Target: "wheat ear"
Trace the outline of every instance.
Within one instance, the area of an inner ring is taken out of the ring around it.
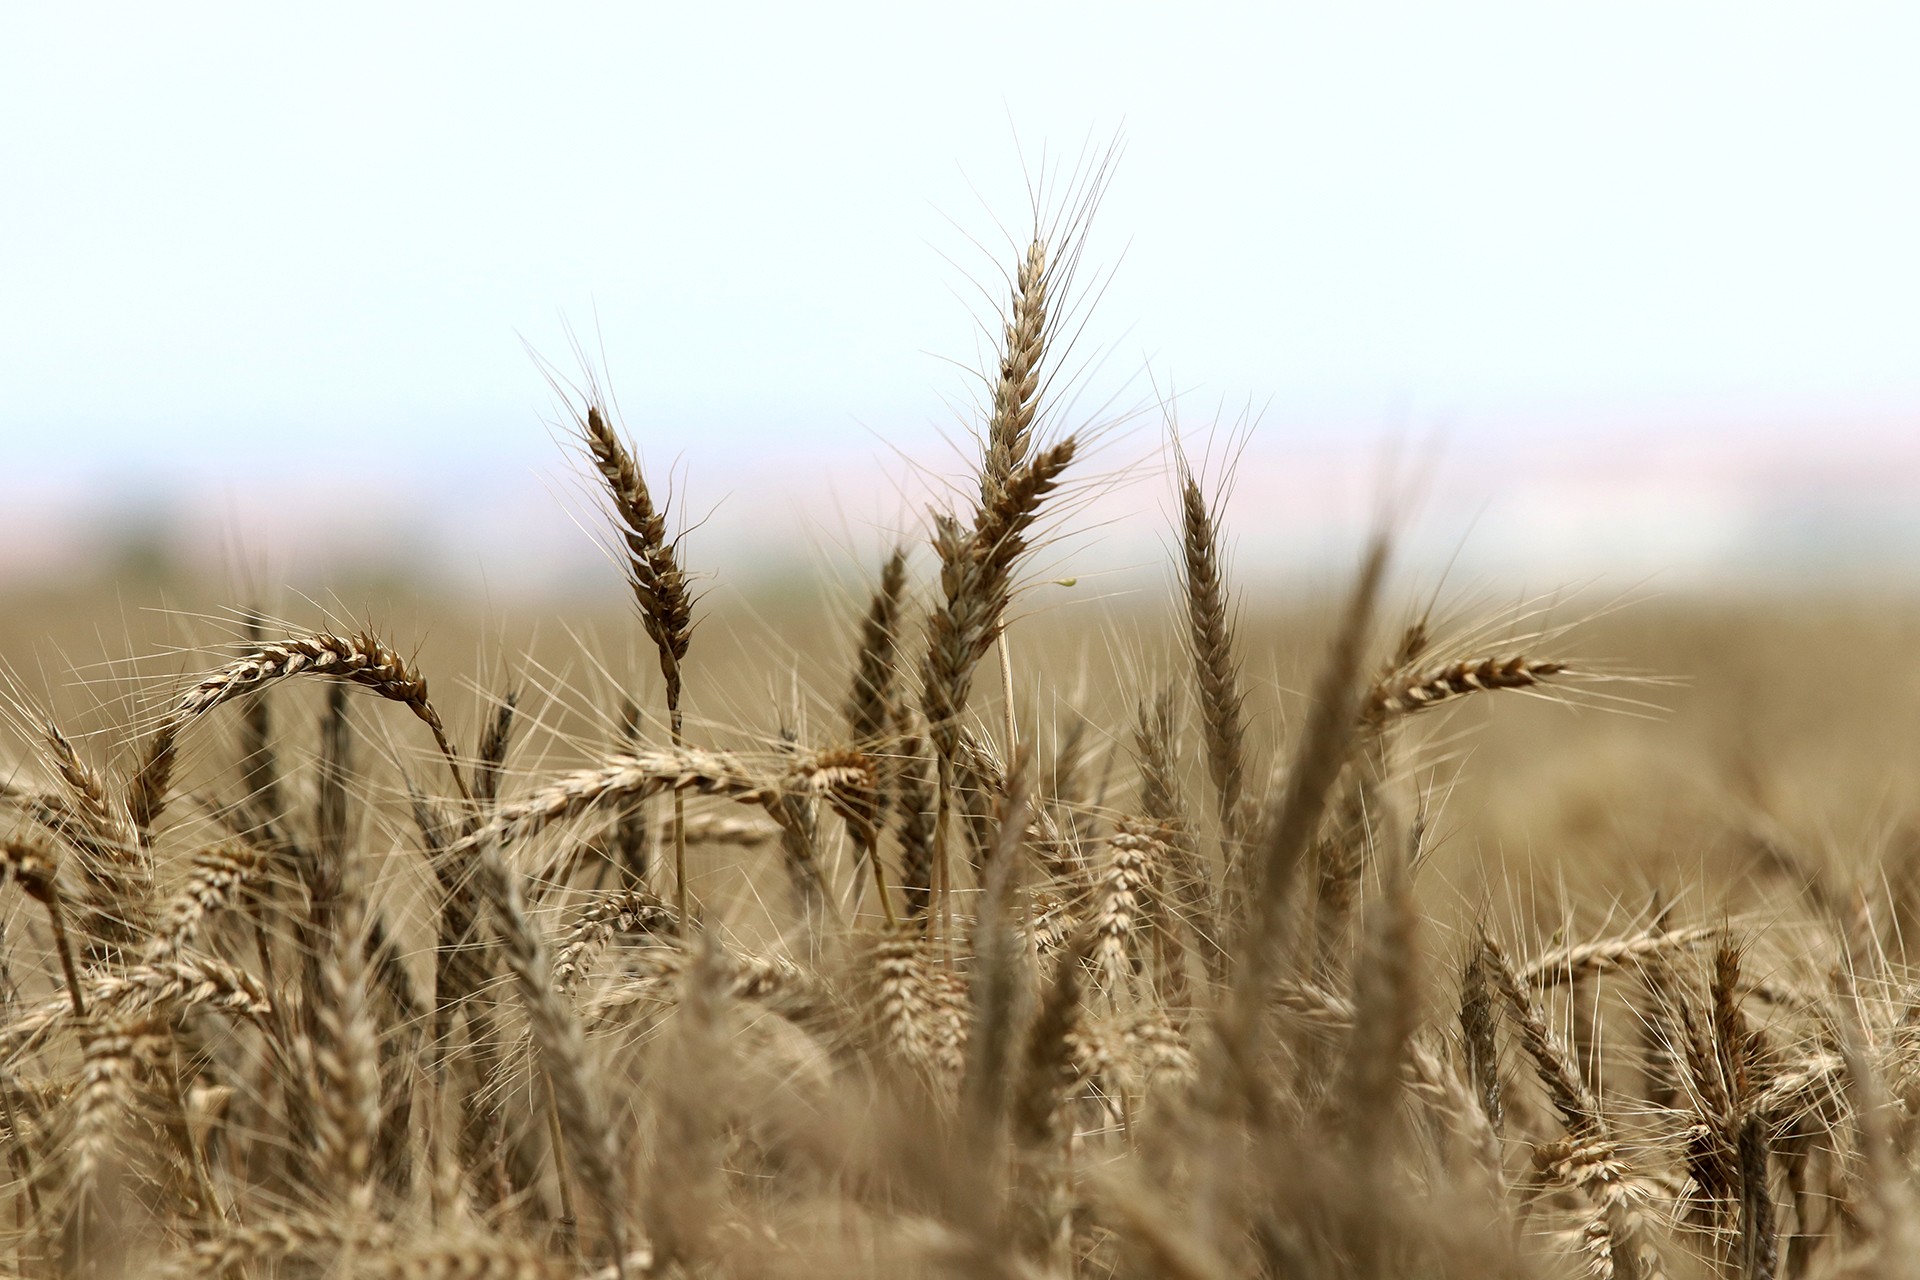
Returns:
[[[380,697],[406,705],[430,730],[463,798],[468,797],[467,785],[440,716],[429,699],[427,681],[400,655],[366,630],[349,636],[320,632],[265,644],[205,677],[180,698],[145,745],[128,788],[128,805],[136,831],[147,834],[165,806],[177,757],[179,736],[189,724],[225,703],[284,679],[306,674],[325,676],[367,687]]]
[[[543,941],[527,913],[517,875],[506,867],[493,840],[482,838],[474,849],[474,878],[482,897],[491,906],[504,957],[529,1023],[565,1147],[554,1152],[556,1162],[570,1155],[599,1206],[616,1260],[625,1258],[625,1209],[612,1131],[593,1085],[580,1028],[570,1009],[551,985],[552,963]]]
[[[1379,538],[1370,547],[1337,629],[1330,654],[1314,690],[1314,700],[1282,790],[1250,862],[1251,902],[1235,947],[1237,966],[1216,1034],[1216,1044],[1227,1054],[1228,1082],[1243,1094],[1255,1087],[1250,1065],[1272,976],[1278,964],[1291,885],[1322,820],[1330,790],[1346,762],[1354,730],[1359,669],[1387,559],[1387,542]]]
[[[590,403],[581,426],[592,459],[604,482],[627,552],[627,577],[646,632],[655,645],[664,682],[672,745],[677,749],[683,746],[682,667],[690,643],[694,602],[676,540],[667,535],[667,512],[657,504],[632,454],[609,423],[600,405]],[[684,799],[675,792],[675,908],[683,920],[687,918],[684,815]]]
[[[1571,670],[1564,662],[1529,659],[1522,655],[1458,661],[1430,669],[1396,673],[1375,684],[1363,703],[1362,714],[1369,723],[1384,723],[1476,692],[1530,688]]]
[[[1215,514],[1182,449],[1175,443],[1176,476],[1180,492],[1181,581],[1209,776],[1214,788],[1221,830],[1230,850],[1238,857],[1246,760],[1245,699],[1234,649],[1232,608],[1224,575],[1224,555]]]

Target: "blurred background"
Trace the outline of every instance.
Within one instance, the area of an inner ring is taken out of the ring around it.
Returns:
[[[1117,151],[1078,281],[1086,311],[1057,425],[1109,424],[1086,572],[1159,571],[1167,502],[1161,452],[1169,406],[1200,452],[1239,460],[1229,519],[1249,583],[1340,572],[1384,490],[1400,496],[1408,561],[1463,581],[1534,587],[1580,579],[1662,590],[1912,575],[1919,566],[1920,250],[1919,82],[1909,72],[1920,16],[1899,5],[1746,10],[1658,4],[1191,6],[1175,21],[1151,6],[642,6],[342,5],[320,12],[242,5],[12,7],[0,20],[0,435],[7,451],[0,587],[171,573],[314,585],[417,578],[506,600],[599,590],[605,571],[549,381],[592,371],[612,386],[649,469],[672,471],[694,558],[740,587],[872,553],[964,467],[1002,268],[1032,209]]]
[[[1007,267],[1033,224],[1104,175],[1076,282],[1074,340],[1050,423],[1097,437],[1012,634],[1023,716],[1061,736],[1087,715],[1120,759],[1133,702],[1182,670],[1170,584],[1170,418],[1225,501],[1256,732],[1284,739],[1317,663],[1329,599],[1383,506],[1400,530],[1393,624],[1430,599],[1456,648],[1572,659],[1589,678],[1570,708],[1513,698],[1442,720],[1418,781],[1444,797],[1464,901],[1498,860],[1544,858],[1551,879],[1746,855],[1757,817],[1840,856],[1920,844],[1920,436],[1920,77],[1920,12],[1905,6],[1188,5],[686,6],[347,5],[7,6],[0,35],[0,672],[111,754],[238,630],[235,608],[265,607],[292,630],[373,624],[429,671],[456,738],[467,742],[509,683],[560,745],[527,757],[533,771],[616,740],[620,697],[656,705],[658,672],[634,619],[555,389],[591,376],[609,387],[655,485],[670,489],[705,596],[689,674],[690,725],[703,743],[836,726],[852,622],[883,547],[924,535],[926,507],[967,477]],[[997,681],[983,681],[975,710],[996,725]]]

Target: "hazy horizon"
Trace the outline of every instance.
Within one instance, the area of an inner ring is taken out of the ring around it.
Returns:
[[[1370,513],[1382,453],[1440,442],[1413,549],[1496,573],[1712,574],[1920,560],[1920,462],[1905,442],[1920,414],[1920,182],[1903,125],[1920,115],[1920,87],[1904,66],[1920,15],[1895,7],[1759,13],[1630,4],[1577,12],[1514,4],[1186,10],[1175,25],[1097,8],[977,6],[964,26],[920,10],[764,6],[655,14],[613,5],[568,7],[527,25],[504,6],[339,7],[325,17],[233,6],[177,14],[127,5],[13,12],[0,30],[0,165],[9,176],[0,331],[0,431],[13,461],[0,577],[20,582],[75,573],[129,538],[158,537],[192,561],[361,557],[386,547],[459,581],[546,584],[595,563],[592,545],[548,489],[570,490],[540,358],[571,377],[580,345],[614,386],[649,467],[677,467],[715,555],[783,564],[911,522],[922,495],[903,459],[955,476],[964,419],[1010,239],[1023,236],[1035,185],[1048,208],[1112,147],[1119,156],[1088,238],[1079,297],[1092,306],[1076,354],[1083,420],[1108,401],[1137,413],[1110,457],[1138,474],[1163,432],[1155,402],[1171,396],[1196,437],[1255,416],[1233,515],[1242,557],[1263,570],[1316,572]],[[1148,481],[1125,491],[1135,509],[1163,501]]]

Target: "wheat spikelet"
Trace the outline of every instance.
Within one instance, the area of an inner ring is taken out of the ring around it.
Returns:
[[[78,819],[80,828],[115,862],[125,862],[132,859],[137,838],[127,814],[108,790],[105,780],[95,768],[81,758],[71,742],[50,719],[41,725],[42,736],[71,806],[68,811]]]
[[[726,949],[718,955],[727,999],[759,1004],[802,1026],[822,1023],[833,1003],[833,995],[813,972],[784,957],[747,953]],[[694,961],[680,939],[645,947],[624,965],[618,978],[596,991],[582,1006],[583,1021],[595,1025],[638,1006],[675,1004]]]
[[[808,793],[825,799],[836,814],[846,821],[860,844],[869,848],[876,839],[879,819],[879,770],[873,757],[854,748],[816,753],[797,765],[790,773],[794,781]]]
[[[252,1018],[264,1018],[274,1009],[270,995],[248,971],[204,955],[180,953],[131,967],[119,974],[95,975],[87,988],[95,1001],[122,1011],[162,1004],[179,1005],[186,1009],[208,1007]]]

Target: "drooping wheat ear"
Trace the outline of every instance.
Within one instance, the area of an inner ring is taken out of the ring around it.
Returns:
[[[1599,975],[1693,945],[1716,936],[1720,931],[1714,926],[1694,926],[1676,929],[1658,926],[1634,934],[1561,945],[1533,957],[1519,971],[1529,982],[1550,987],[1590,975]]]
[[[890,924],[897,920],[877,852],[883,816],[882,804],[883,772],[881,759],[858,747],[819,751],[796,765],[791,776],[805,793],[825,800],[829,808],[845,823],[859,853],[859,860],[868,864],[885,916]]]
[[[632,934],[674,936],[679,932],[678,920],[668,905],[641,890],[625,890],[595,896],[580,909],[572,928],[554,951],[551,982],[557,991],[569,992],[588,972],[595,956],[617,936]]]
[[[448,850],[459,853],[483,838],[498,840],[502,846],[527,839],[552,825],[590,811],[666,793],[722,796],[743,804],[765,807],[783,792],[783,780],[748,771],[743,763],[727,753],[682,748],[671,751],[654,751],[615,755],[599,766],[569,773],[521,801],[499,805],[487,821]]]
[[[367,1280],[577,1280],[582,1274],[577,1264],[544,1252],[533,1243],[508,1237],[476,1235],[472,1237],[414,1243],[399,1248],[359,1242],[347,1258],[343,1273]],[[609,1268],[607,1276],[630,1274]],[[623,1265],[631,1265],[632,1259],[623,1259]]]
[[[1522,655],[1464,660],[1425,670],[1400,672],[1379,682],[1367,694],[1361,713],[1368,723],[1381,724],[1474,692],[1531,688],[1572,669],[1566,663],[1554,661],[1533,661]]]
[[[253,1273],[242,1268],[289,1258],[332,1254],[351,1244],[377,1256],[382,1250],[392,1250],[396,1243],[392,1229],[375,1223],[348,1221],[336,1217],[274,1218],[251,1224],[225,1224],[219,1236],[193,1243],[191,1247],[173,1258],[163,1274],[175,1280],[194,1278],[213,1280],[218,1277]]]
[[[657,506],[633,455],[610,424],[601,406],[590,402],[582,427],[586,445],[605,484],[627,551],[626,574],[646,632],[655,645],[664,682],[672,746],[683,746],[682,664],[690,646],[694,602],[676,538],[668,537],[665,505]],[[684,801],[675,793],[675,906],[682,919],[686,919]]]
[[[1252,1101],[1245,1091],[1256,1087],[1250,1072],[1271,982],[1282,953],[1292,883],[1321,824],[1330,790],[1346,763],[1355,727],[1359,668],[1387,560],[1388,546],[1382,537],[1371,545],[1345,608],[1329,656],[1314,689],[1314,699],[1280,794],[1249,860],[1249,906],[1234,947],[1237,966],[1228,1000],[1219,1013],[1223,1022],[1216,1029],[1216,1045],[1228,1055],[1226,1078],[1220,1082]]]
[[[553,965],[543,940],[526,911],[518,875],[506,866],[485,827],[473,849],[473,876],[480,894],[492,910],[503,956],[526,1014],[564,1148],[553,1152],[556,1162],[570,1157],[590,1195],[597,1200],[615,1259],[625,1258],[626,1224],[622,1172],[615,1154],[615,1136],[595,1087],[578,1021],[551,983]]]
[[[176,1016],[204,1008],[263,1022],[275,1009],[271,994],[246,970],[210,956],[184,953],[129,967],[118,974],[96,975],[87,986],[93,1001],[123,1014],[166,1005]]]
[[[1187,616],[1187,637],[1193,661],[1209,777],[1214,787],[1221,830],[1232,850],[1246,834],[1240,829],[1247,754],[1244,699],[1233,639],[1233,611],[1225,578],[1223,546],[1215,514],[1185,454],[1175,441],[1176,474],[1181,496],[1181,580]]]
[[[160,913],[159,930],[148,945],[149,958],[179,951],[193,943],[206,920],[231,908],[258,881],[272,869],[268,852],[247,840],[226,840],[195,850],[187,880]]]
[[[73,946],[68,932],[57,875],[57,861],[49,851],[23,838],[15,837],[0,842],[0,878],[18,883],[24,892],[45,908],[66,984],[73,1014],[77,1018],[86,1018],[87,1005],[82,992]]]
[[[165,806],[177,753],[179,736],[189,724],[223,704],[284,679],[306,674],[326,676],[365,687],[385,699],[405,705],[429,728],[463,798],[467,796],[467,785],[438,711],[429,700],[427,682],[402,656],[365,630],[348,637],[323,631],[263,645],[204,678],[180,698],[145,746],[128,789],[130,814],[137,830],[147,833]]]

